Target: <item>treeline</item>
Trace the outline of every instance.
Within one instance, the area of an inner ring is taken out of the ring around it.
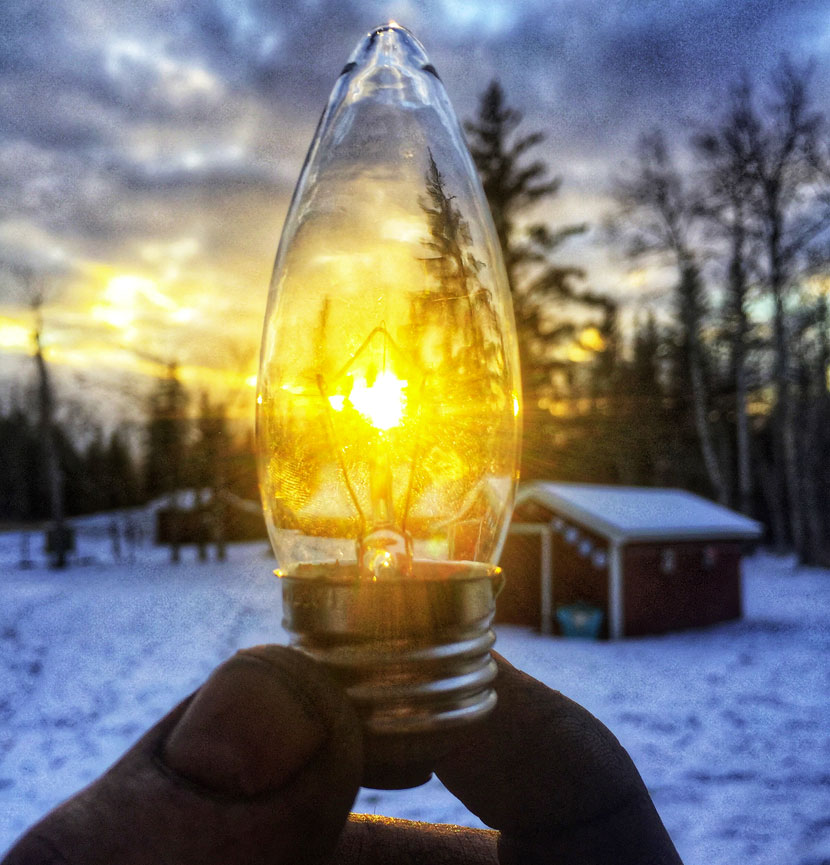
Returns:
[[[613,189],[617,207],[609,217],[605,236],[637,266],[670,274],[672,288],[659,304],[642,308],[623,336],[619,323],[625,291],[588,291],[581,270],[558,263],[558,245],[586,228],[576,225],[556,231],[532,221],[533,205],[556,194],[559,186],[544,163],[527,156],[543,136],[518,132],[521,116],[507,104],[497,83],[490,86],[467,130],[505,252],[521,339],[526,413],[523,476],[598,482],[677,486],[695,490],[762,520],[778,550],[794,549],[802,561],[830,564],[830,318],[828,311],[830,244],[830,159],[825,116],[816,109],[810,90],[810,70],[783,60],[762,83],[745,77],[734,85],[720,111],[697,126],[687,140],[671,140],[660,130],[647,133]]]
[[[147,425],[144,438],[144,489],[150,497],[171,493],[179,489],[190,488],[215,496],[222,491],[249,500],[259,501],[253,435],[251,428],[235,435],[228,420],[226,404],[220,401],[212,401],[208,393],[202,390],[196,405],[178,378],[176,364],[170,364],[164,377],[159,379],[149,401]]]
[[[543,205],[555,199],[562,182],[537,155],[544,134],[523,131],[521,114],[509,104],[497,81],[489,86],[466,130],[503,249],[519,334],[525,413],[522,477],[589,482],[674,486],[697,491],[763,521],[776,548],[795,550],[802,561],[830,564],[830,313],[828,309],[830,245],[830,157],[825,116],[814,107],[808,70],[783,60],[765,81],[736,81],[720,109],[682,140],[654,130],[644,135],[614,187],[615,207],[601,236],[636,267],[669,276],[670,289],[650,304],[640,298],[634,313],[630,288],[591,287],[583,270],[563,260],[563,245],[589,228],[581,224],[556,228],[537,218]],[[187,487],[258,500],[252,436],[231,435],[225,408],[205,395],[190,400],[172,364],[151,395],[139,448],[121,432],[95,434],[80,448],[53,418],[46,365],[40,362],[38,414],[15,404],[0,408],[0,520],[55,519],[56,487],[44,467],[58,460],[67,514],[131,505]],[[439,189],[423,205],[431,213]]]
[[[80,447],[60,425],[54,427],[55,448],[63,480],[63,501],[68,514],[77,514],[136,505],[144,500],[140,479],[140,470],[122,432],[114,432],[107,436],[98,430],[87,447]],[[37,521],[53,518],[49,490],[50,479],[44,470],[44,452],[40,426],[27,410],[18,405],[10,405],[0,411],[0,521]]]
[[[61,481],[63,514],[69,516],[139,505],[186,487],[210,493],[228,492],[247,499],[258,500],[252,436],[231,434],[225,406],[202,394],[195,405],[178,379],[175,366],[169,367],[167,375],[158,382],[149,400],[145,425],[138,437],[122,430],[87,429],[83,446],[58,420],[53,419],[51,436]],[[55,520],[49,488],[52,482],[45,468],[50,462],[45,453],[43,427],[38,417],[22,404],[0,406],[0,521],[19,522]]]

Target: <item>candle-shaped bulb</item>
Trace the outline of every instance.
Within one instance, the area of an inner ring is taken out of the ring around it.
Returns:
[[[337,81],[310,148],[285,223],[274,270],[265,322],[258,388],[258,459],[266,522],[284,582],[285,620],[296,644],[360,680],[350,691],[373,732],[415,731],[458,723],[491,707],[490,623],[497,559],[512,508],[519,434],[518,357],[512,307],[499,246],[478,176],[443,87],[422,46],[406,29],[392,23],[375,29],[360,42]],[[419,682],[390,679],[381,701],[382,679],[416,656],[432,665],[432,680],[455,678],[458,688],[424,686],[429,676],[418,666]],[[451,676],[441,667],[455,650],[443,648],[467,640]]]

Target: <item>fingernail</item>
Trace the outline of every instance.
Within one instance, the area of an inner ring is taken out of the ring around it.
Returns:
[[[253,796],[278,789],[306,764],[326,738],[325,727],[308,702],[304,700],[299,685],[278,668],[250,656],[236,656],[218,668],[196,695],[179,722],[168,737],[161,757],[174,772],[210,790],[233,795]]]

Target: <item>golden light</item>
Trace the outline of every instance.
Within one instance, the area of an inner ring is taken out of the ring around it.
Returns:
[[[571,417],[574,413],[574,409],[571,400],[563,399],[550,401],[548,405],[548,412],[554,417],[564,418]]]
[[[567,350],[567,358],[570,362],[577,363],[583,363],[592,359],[594,355],[594,352],[588,350],[577,343],[574,343],[569,346]]]
[[[423,220],[419,218],[405,217],[399,217],[384,220],[379,229],[380,235],[383,240],[400,242],[415,243],[419,242],[423,236]]]
[[[196,312],[194,309],[187,307],[180,307],[172,311],[170,315],[171,320],[177,324],[189,324],[196,318]]]
[[[649,271],[644,268],[636,268],[628,271],[625,276],[625,282],[628,287],[636,289],[644,288],[649,283]]]
[[[344,410],[346,398],[344,395],[333,395],[328,397],[329,403],[333,410],[340,412]]]
[[[150,284],[149,280],[134,275],[123,274],[112,276],[105,286],[103,294],[106,301],[113,306],[133,306],[139,294]]]
[[[830,274],[824,273],[818,273],[810,276],[805,280],[807,289],[815,296],[830,295]]]
[[[399,379],[391,371],[382,371],[370,386],[363,377],[356,378],[348,398],[357,411],[377,429],[386,431],[401,424],[406,404],[406,396],[405,391],[408,383]]]
[[[0,317],[0,348],[5,350],[25,353],[29,354],[33,352],[32,339],[32,329],[11,318],[4,317]]]
[[[189,331],[182,331],[181,326],[191,324],[201,317],[200,307],[192,298],[204,296],[197,294],[198,286],[168,285],[145,274],[119,270],[107,262],[89,260],[81,262],[59,299],[52,300],[45,309],[42,336],[43,356],[51,365],[84,370],[108,383],[118,374],[130,374],[141,378],[156,379],[165,374],[168,359],[175,358],[178,362],[179,377],[194,391],[208,390],[228,405],[229,416],[249,418],[254,407],[247,401],[241,406],[237,396],[249,387],[256,389],[256,376],[250,376],[248,370],[230,369],[221,362],[226,358],[206,352]],[[0,315],[0,353],[34,354],[33,318],[29,309],[9,311]],[[177,252],[189,255],[189,247],[183,243]],[[183,293],[192,300],[188,303],[177,302]]]
[[[596,352],[603,351],[606,347],[606,342],[603,336],[597,327],[590,326],[583,329],[579,336],[579,345],[583,348],[591,352]]]
[[[119,307],[102,304],[94,304],[90,311],[92,318],[107,324],[114,328],[125,329],[129,328],[132,324],[135,318],[135,313],[133,309],[128,307]]]
[[[104,299],[113,306],[133,308],[143,300],[167,311],[174,312],[178,309],[177,304],[158,288],[157,282],[150,278],[136,274],[118,274],[109,279],[104,290]]]
[[[158,289],[154,281],[146,277],[134,274],[117,274],[105,276],[101,301],[92,305],[90,312],[93,319],[104,323],[116,329],[126,330],[136,323],[143,306],[149,305],[161,308],[170,313],[172,318],[180,323],[186,323],[192,317],[189,311],[184,311]],[[91,273],[100,273],[101,268],[92,267]]]

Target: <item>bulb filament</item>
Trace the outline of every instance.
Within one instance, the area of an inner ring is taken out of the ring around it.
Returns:
[[[409,379],[400,378],[391,367],[393,358],[399,367],[412,367],[412,362],[406,359],[387,331],[384,324],[373,330],[348,362],[332,379],[336,391],[347,391],[331,393],[324,375],[317,374],[318,389],[325,405],[330,445],[335,450],[347,490],[359,516],[360,526],[357,541],[357,556],[361,574],[377,580],[411,572],[413,553],[411,534],[405,528],[415,471],[415,458],[409,468],[409,479],[402,512],[396,515],[393,494],[393,450],[392,434],[404,425],[407,416]],[[359,499],[345,459],[345,448],[338,428],[348,421],[335,416],[346,414],[351,409],[370,429],[368,437],[371,450],[369,460],[369,511],[368,515]],[[379,338],[382,344],[379,364],[371,360],[370,348]],[[370,362],[364,363],[368,355]]]

